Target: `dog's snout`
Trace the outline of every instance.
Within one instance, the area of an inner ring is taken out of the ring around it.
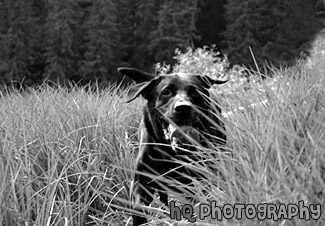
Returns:
[[[177,113],[182,113],[186,114],[190,113],[192,108],[190,104],[191,103],[185,102],[179,102],[181,103],[177,103],[175,106],[175,108],[174,108]]]

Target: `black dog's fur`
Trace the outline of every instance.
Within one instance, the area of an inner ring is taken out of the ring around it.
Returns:
[[[137,198],[137,203],[141,203],[148,206],[152,201],[155,190],[159,191],[160,199],[167,207],[168,201],[166,187],[176,190],[161,180],[158,181],[157,177],[163,175],[164,178],[171,178],[175,179],[182,184],[191,184],[190,178],[195,175],[175,161],[176,157],[181,155],[178,151],[171,147],[170,142],[166,136],[165,131],[167,130],[168,124],[172,123],[178,126],[189,126],[195,128],[205,138],[200,142],[204,147],[208,144],[204,141],[210,141],[218,144],[225,145],[226,139],[224,125],[220,119],[221,111],[219,108],[215,111],[211,110],[211,105],[208,99],[209,95],[208,89],[214,84],[221,84],[225,82],[212,79],[206,76],[182,74],[166,74],[158,76],[154,76],[148,73],[132,68],[119,68],[118,70],[121,74],[126,75],[137,83],[131,87],[129,93],[129,102],[141,95],[147,100],[147,104],[144,108],[143,113],[143,133],[136,165],[135,180],[135,191]],[[133,225],[135,226],[148,222],[145,217],[133,215]],[[189,177],[182,176],[185,172]],[[214,127],[218,124],[218,128]],[[149,176],[149,174],[157,176]]]

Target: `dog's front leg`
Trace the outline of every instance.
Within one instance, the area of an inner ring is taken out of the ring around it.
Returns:
[[[143,163],[142,158],[138,159],[135,175],[135,182],[134,187],[135,197],[135,201],[136,207],[133,209],[138,213],[133,214],[133,226],[137,226],[148,222],[145,216],[146,212],[142,207],[143,206],[144,206],[148,207],[151,203],[153,201],[153,197],[155,190],[153,187],[149,186],[149,184],[152,179],[144,174],[146,173],[144,172],[148,172],[147,169],[148,165]]]
[[[144,187],[142,183],[140,183],[141,180],[136,183],[135,193],[136,191],[135,198],[136,199],[135,201],[136,207],[133,209],[138,213],[133,214],[133,226],[136,226],[147,223],[148,222],[145,216],[146,210],[145,212],[141,206],[149,206],[153,200],[154,190],[155,189]]]
[[[168,195],[166,191],[160,191],[158,192],[160,197],[160,201],[167,207],[168,207]]]

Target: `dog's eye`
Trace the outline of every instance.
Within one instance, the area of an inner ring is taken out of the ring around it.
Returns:
[[[170,89],[166,88],[168,89],[163,90],[162,95],[165,96],[170,96],[172,94]]]

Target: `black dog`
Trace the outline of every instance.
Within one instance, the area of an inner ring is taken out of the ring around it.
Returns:
[[[221,84],[227,82],[212,79],[206,76],[182,74],[165,74],[157,76],[132,68],[119,68],[118,71],[122,74],[127,76],[137,83],[130,88],[128,102],[132,101],[141,95],[147,100],[147,104],[144,108],[143,117],[143,135],[140,144],[140,149],[136,167],[135,178],[135,190],[137,202],[148,206],[152,202],[154,193],[157,189],[160,195],[160,199],[167,207],[168,203],[168,197],[166,189],[172,187],[163,180],[158,180],[158,176],[175,179],[182,184],[191,184],[190,178],[194,175],[177,161],[175,161],[179,156],[188,155],[178,147],[178,141],[184,141],[184,133],[188,132],[189,136],[196,142],[207,147],[207,141],[222,145],[225,145],[226,139],[224,125],[220,119],[221,112],[220,108],[212,109],[209,99],[209,94],[208,89],[214,84]],[[148,222],[145,217],[133,215],[133,225],[135,226]],[[178,128],[184,129],[184,132],[180,132]],[[184,173],[189,176],[185,177]]]

